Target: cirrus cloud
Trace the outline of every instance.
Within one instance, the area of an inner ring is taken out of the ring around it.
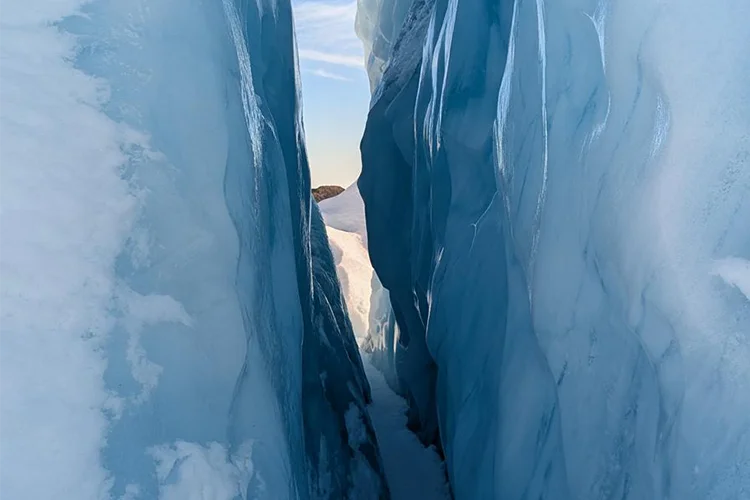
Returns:
[[[323,69],[318,68],[309,72],[312,74],[324,78],[341,81],[351,81],[351,79],[343,76],[336,73],[330,72]]]
[[[293,3],[298,48],[300,61],[311,61],[335,66],[360,69],[364,67],[364,59],[361,41],[355,35],[354,26],[356,11],[356,1],[336,2],[329,0],[308,0]]]

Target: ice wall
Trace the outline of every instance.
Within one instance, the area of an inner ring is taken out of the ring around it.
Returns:
[[[750,77],[750,35],[743,21],[750,12],[744,2],[647,1],[539,1],[437,0],[413,3],[385,65],[374,92],[362,147],[363,170],[358,184],[365,203],[371,260],[389,295],[397,329],[371,328],[372,345],[394,359],[390,365],[407,393],[423,439],[429,442],[438,426],[456,498],[610,498],[735,499],[750,492],[750,339],[750,298],[747,293],[750,240],[750,95],[746,83]]]
[[[389,0],[357,0],[357,13],[355,23],[355,31],[364,44],[366,67],[370,81],[371,91],[377,88],[395,42],[400,32],[405,18],[413,1]]]
[[[238,498],[388,498],[373,432],[363,406],[370,396],[319,214],[311,206],[291,12],[289,1],[71,1],[53,3],[40,1],[4,3],[0,121],[2,140],[1,338],[0,496],[7,498],[233,499]]]

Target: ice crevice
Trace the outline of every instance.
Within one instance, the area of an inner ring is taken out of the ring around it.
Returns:
[[[0,18],[0,497],[12,499],[284,499],[731,500],[750,498],[750,46],[750,4],[737,0],[358,0],[355,30],[363,43],[372,98],[361,143],[361,177],[341,194],[318,204],[311,199],[292,6],[289,0],[62,0],[8,0]]]
[[[325,200],[320,203],[321,212],[324,218],[331,248],[335,256],[336,269],[351,316],[353,324],[364,325],[363,329],[355,328],[354,333],[361,351],[365,370],[372,390],[372,400],[368,410],[375,431],[390,495],[394,500],[421,499],[446,500],[452,498],[443,460],[439,450],[434,446],[425,446],[409,428],[407,422],[408,406],[406,400],[401,396],[398,384],[385,379],[387,372],[378,355],[383,353],[377,346],[369,343],[375,339],[368,335],[368,328],[379,321],[377,305],[371,303],[384,293],[367,255],[363,203],[355,183],[337,197]],[[362,300],[364,290],[366,294],[366,304]]]

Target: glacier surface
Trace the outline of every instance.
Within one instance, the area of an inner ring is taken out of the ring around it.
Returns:
[[[9,498],[228,499],[389,498],[384,470],[367,404],[372,398],[357,344],[364,346],[389,385],[408,400],[408,427],[443,452],[455,498],[736,500],[750,496],[750,58],[750,5],[742,0],[359,0],[356,29],[364,44],[373,99],[362,143],[362,173],[357,185],[327,203],[323,215],[310,197],[291,6],[287,0],[28,1],[3,3],[0,90],[0,227],[0,496]]]
[[[742,1],[547,0],[360,0],[358,18],[374,92],[361,148],[363,168],[358,184],[365,206],[370,257],[386,292],[372,299],[391,302],[371,319],[369,345],[387,362],[379,364],[410,399],[410,422],[425,442],[441,442],[456,498],[551,499],[735,499],[750,496],[750,229],[750,56],[749,5]]]
[[[3,4],[1,101],[2,231],[0,258],[2,281],[0,497],[7,498],[231,499],[240,498],[388,498],[373,427],[365,410],[370,391],[337,279],[321,216],[310,195],[291,8],[288,1],[47,1]]]

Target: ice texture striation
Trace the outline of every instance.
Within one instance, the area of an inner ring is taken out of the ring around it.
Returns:
[[[369,390],[337,278],[322,219],[310,195],[291,8],[288,1],[113,0],[46,2],[4,3],[1,90],[2,236],[0,254],[2,294],[0,497],[7,498],[233,499],[388,498],[372,425],[365,411]]]
[[[735,499],[750,496],[750,229],[750,33],[746,26],[750,6],[741,1],[645,0],[406,0],[360,3],[359,17],[375,25],[358,31],[371,55],[368,70],[375,85],[361,150],[363,169],[358,184],[364,202],[371,262],[388,293],[373,294],[369,345],[385,362],[379,364],[410,402],[410,424],[425,442],[442,442],[452,487],[457,499]],[[391,38],[394,18],[382,13],[404,13],[400,34]],[[388,40],[388,56],[374,50]]]

